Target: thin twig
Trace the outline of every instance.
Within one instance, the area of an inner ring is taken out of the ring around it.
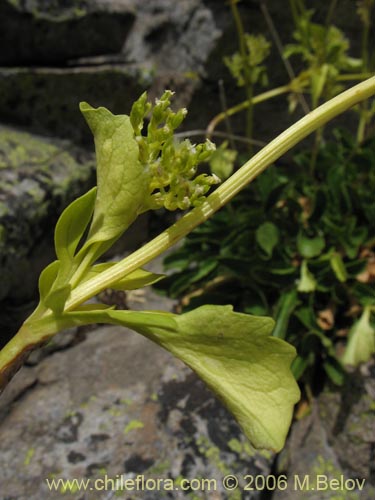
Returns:
[[[296,80],[296,75],[290,63],[289,59],[285,57],[284,52],[284,48],[282,42],[280,38],[277,30],[270,14],[268,8],[266,4],[266,0],[261,0],[261,9],[271,35],[273,39],[279,54],[283,62],[285,68],[291,81]],[[298,93],[298,99],[300,103],[305,114],[308,114],[310,111],[308,104],[302,93]]]
[[[235,144],[233,138],[233,132],[230,121],[228,113],[227,114],[228,109],[225,91],[224,84],[222,79],[220,79],[218,83],[219,87],[219,95],[222,111],[223,111],[225,115],[225,119],[224,119],[228,137],[230,142],[230,145],[231,149],[235,150],[236,149]]]
[[[229,140],[236,141],[248,144],[253,144],[251,145],[262,147],[266,145],[266,142],[261,141],[247,138],[247,137],[234,134],[229,134],[223,131],[214,131],[209,135],[224,138]],[[173,134],[175,137],[180,138],[199,136],[205,136],[207,131],[203,129],[197,129],[195,130],[185,131]]]

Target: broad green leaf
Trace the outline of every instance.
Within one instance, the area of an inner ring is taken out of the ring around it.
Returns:
[[[97,242],[102,242],[115,239],[121,235],[144,209],[149,196],[149,175],[144,169],[139,160],[139,149],[134,134],[130,119],[127,115],[113,115],[108,109],[101,107],[94,109],[88,103],[80,103],[80,108],[94,136],[97,160],[97,181],[98,189],[93,218],[88,237],[87,245]]]
[[[347,274],[346,269],[341,256],[337,253],[333,253],[330,258],[330,263],[333,270],[337,278],[340,282],[345,282],[347,279]]]
[[[367,362],[375,352],[375,328],[370,324],[371,308],[366,306],[360,318],[353,326],[349,334],[349,340],[342,360],[345,365],[357,366],[362,362]]]
[[[118,281],[110,287],[115,290],[133,290],[145,287],[154,284],[159,281],[163,279],[166,275],[153,273],[143,269],[139,268]],[[115,263],[109,262],[95,265],[90,270],[86,275],[84,281],[86,281],[117,264]]]
[[[51,291],[53,285],[57,277],[60,266],[60,262],[57,260],[49,264],[41,273],[39,279],[39,292],[41,301],[44,303],[46,298]]]
[[[290,365],[295,355],[295,349],[285,342],[271,336],[273,322],[271,318],[251,316],[233,312],[231,306],[203,306],[188,313],[174,317],[177,327],[176,331],[153,327],[136,329],[178,357],[194,370],[208,385],[224,403],[233,414],[254,446],[258,448],[267,448],[278,450],[282,448],[290,425],[294,405],[299,399],[299,390],[290,370]]]
[[[300,279],[298,283],[298,288],[297,288],[299,292],[308,293],[310,293],[316,290],[317,284],[317,283],[314,276],[309,270],[307,264],[307,263],[304,259],[301,266],[301,270]]]
[[[188,364],[209,386],[226,405],[236,418],[253,445],[259,448],[269,448],[279,451],[283,446],[290,423],[294,405],[299,398],[299,390],[290,371],[290,365],[295,354],[294,348],[281,340],[270,336],[273,328],[273,322],[270,318],[250,316],[233,312],[231,306],[205,306],[175,318],[178,325],[178,333],[170,332],[166,335],[160,331],[152,330],[150,337]]]
[[[93,188],[82,196],[71,203],[62,213],[55,227],[55,248],[57,257],[64,264],[73,261],[76,249],[89,223],[93,213],[96,195],[96,188]]]
[[[266,222],[259,226],[256,232],[256,240],[259,245],[264,251],[269,258],[272,254],[273,250],[279,241],[279,231],[277,227],[273,223],[269,222]]]
[[[294,405],[300,397],[299,389],[290,371],[290,366],[295,354],[295,349],[284,341],[271,336],[273,322],[271,318],[251,316],[233,312],[232,306],[203,306],[181,316],[168,313],[145,311],[141,312],[129,311],[93,311],[71,312],[64,314],[63,319],[67,325],[97,322],[115,323],[132,328],[160,345],[182,360],[200,376],[224,403],[233,414],[254,446],[261,448],[268,448],[278,451],[283,447],[290,424]]]
[[[306,237],[302,232],[299,232],[297,240],[297,246],[298,250],[302,257],[307,258],[312,258],[320,255],[325,246],[325,240],[323,236],[317,236],[313,238]]]

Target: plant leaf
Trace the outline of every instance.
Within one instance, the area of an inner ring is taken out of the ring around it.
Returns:
[[[62,213],[55,227],[55,248],[57,257],[61,261],[63,266],[72,261],[74,257],[76,249],[89,223],[93,213],[96,195],[96,187],[95,187],[71,203]]]
[[[285,342],[271,336],[273,322],[271,318],[253,316],[233,312],[231,306],[218,306],[206,305],[180,316],[173,316],[178,329],[169,331],[156,327],[135,327],[135,329],[174,354],[194,370],[210,387],[234,415],[249,439],[255,447],[279,450],[283,447],[292,416],[293,407],[299,398],[299,390],[290,370],[290,365],[295,355],[295,349]],[[112,317],[116,312],[119,317],[123,311],[110,311]]]
[[[333,270],[337,278],[340,282],[345,282],[347,279],[347,273],[342,257],[336,252],[331,255],[330,259],[330,263]]]
[[[41,301],[45,304],[45,300],[47,296],[48,296],[57,277],[60,266],[60,262],[57,260],[55,260],[46,267],[41,273],[39,279],[39,292]]]
[[[93,218],[88,237],[87,245],[97,242],[102,242],[115,239],[121,235],[144,209],[149,196],[149,176],[144,170],[139,160],[139,150],[129,116],[125,115],[113,115],[108,109],[101,107],[94,109],[89,104],[82,102],[79,107],[94,135],[97,163],[97,179],[98,189]]]
[[[312,258],[317,256],[321,253],[325,246],[325,240],[323,236],[317,236],[313,238],[306,237],[302,232],[299,232],[297,240],[297,247],[299,252],[303,257],[308,258]]]
[[[362,362],[367,362],[375,352],[375,330],[370,322],[371,308],[366,306],[360,318],[353,326],[349,334],[349,340],[342,360],[345,365],[357,366]]]
[[[288,291],[281,296],[278,302],[276,310],[276,324],[273,333],[274,337],[285,339],[287,333],[287,329],[290,317],[296,307],[299,303],[296,289],[294,287],[292,290]]]
[[[232,150],[228,148],[228,141],[224,141],[213,153],[209,161],[210,169],[212,173],[218,176],[221,180],[225,180],[232,174],[234,169],[234,165],[237,155],[237,151]]]
[[[313,274],[309,271],[306,260],[304,260],[301,266],[301,270],[300,279],[298,283],[298,288],[297,288],[299,292],[308,293],[310,293],[316,290],[317,284],[316,280]]]
[[[97,304],[85,304],[73,311],[64,313],[62,319],[66,327],[83,325],[93,323],[107,323],[118,324],[136,330],[151,328],[161,328],[165,331],[176,331],[177,325],[175,320],[176,316],[171,313],[160,311],[143,311],[121,310],[115,310],[111,307],[107,308]]]
[[[46,307],[59,314],[63,311],[65,303],[71,291],[71,286],[67,284],[59,286],[58,281],[59,272],[61,268],[61,262],[57,260],[49,264],[42,272],[39,279],[39,290],[41,303]]]
[[[163,279],[166,275],[153,273],[143,269],[139,268],[118,281],[110,287],[115,290],[132,290],[142,288],[154,284],[159,281]],[[98,264],[92,267],[85,277],[85,281],[110,268],[117,263],[107,262],[109,263],[104,263]]]
[[[253,316],[233,312],[232,306],[218,306],[206,305],[182,315],[152,311],[84,311],[64,313],[63,320],[65,325],[82,324],[93,322],[115,323],[132,328],[166,349],[186,363],[199,375],[224,403],[233,414],[254,446],[260,448],[268,448],[278,451],[283,447],[290,424],[294,405],[300,397],[299,390],[290,370],[290,366],[295,354],[295,349],[284,341],[271,336],[274,321],[270,318]]]
[[[269,222],[266,222],[259,226],[256,232],[256,240],[259,245],[264,251],[269,258],[272,254],[273,250],[277,244],[279,240],[279,231],[277,227],[273,223]]]

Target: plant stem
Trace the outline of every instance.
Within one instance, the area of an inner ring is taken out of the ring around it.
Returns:
[[[260,103],[272,98],[286,93],[292,90],[290,85],[285,85],[271,90],[258,95],[252,98],[251,101],[247,100],[240,103],[215,116],[208,125],[206,133],[208,138],[210,138],[214,130],[219,123],[223,121],[227,118],[249,107]]]
[[[268,26],[268,28],[276,46],[277,50],[286,70],[288,75],[291,82],[297,81],[297,77],[289,60],[284,54],[284,48],[281,40],[275,25],[270,14],[266,4],[265,0],[261,0],[261,4],[260,6],[264,17]],[[300,103],[304,113],[307,114],[310,110],[306,100],[302,92],[298,92],[298,99]]]
[[[362,38],[362,68],[363,72],[368,72],[369,68],[368,46],[369,42],[370,23],[364,21],[363,25]],[[368,105],[366,102],[362,102],[360,106],[359,120],[357,132],[357,143],[358,145],[362,143],[365,137],[366,128],[367,122],[367,113]],[[370,10],[369,15],[370,17]]]
[[[250,104],[247,108],[246,121],[246,134],[249,139],[252,139],[253,127],[253,105],[252,101],[253,97],[253,92],[252,71],[248,61],[245,35],[241,18],[237,6],[237,0],[230,0],[230,4],[237,31],[238,37],[240,54],[243,62],[245,86],[247,100]],[[252,155],[252,145],[249,143],[249,154]]]
[[[39,336],[36,338],[34,333],[28,324],[24,323],[16,334],[0,351],[0,392],[6,386],[8,382],[14,375],[22,365],[24,361],[32,350],[45,342]],[[49,336],[49,332],[45,333]]]
[[[121,278],[152,260],[184,237],[196,227],[210,217],[230,200],[258,175],[304,138],[344,111],[375,94],[375,77],[372,77],[335,97],[317,108],[294,124],[266,146],[252,158],[245,163],[242,167],[212,193],[202,205],[194,209],[165,231],[148,243],[109,269],[87,281],[73,290],[71,296],[66,305],[66,310],[72,310],[78,305],[84,302],[104,289],[109,287]]]

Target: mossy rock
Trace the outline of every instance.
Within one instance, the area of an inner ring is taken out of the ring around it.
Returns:
[[[15,312],[15,324],[21,320],[22,312],[17,308],[36,297],[37,278],[41,270],[53,256],[51,246],[45,243],[46,239],[52,243],[53,239],[53,228],[58,216],[66,205],[93,185],[95,177],[93,156],[83,150],[73,146],[68,141],[54,140],[33,135],[0,125],[0,274],[2,278],[0,285],[1,318],[0,323],[5,328],[4,335],[13,328],[6,323],[14,321],[11,312]]]
[[[134,21],[134,13],[127,3],[123,4],[123,8],[115,10],[111,8],[111,2],[91,2],[84,0],[61,0],[57,1],[35,0],[26,1],[16,0],[0,0],[0,30],[2,38],[2,49],[0,55],[0,64],[12,65],[27,64],[54,64],[65,63],[71,59],[96,55],[119,53]]]

